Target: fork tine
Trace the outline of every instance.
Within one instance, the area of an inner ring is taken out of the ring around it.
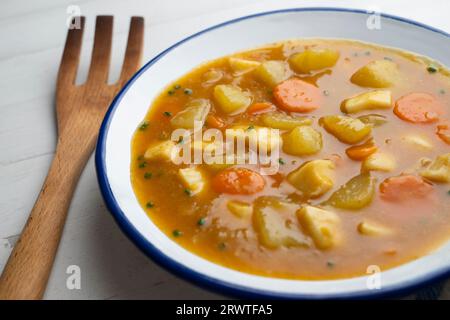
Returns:
[[[124,85],[127,80],[137,71],[140,65],[142,56],[143,46],[144,24],[144,18],[135,16],[131,20],[127,43],[127,45],[123,63],[121,73],[118,82],[120,86]]]
[[[112,37],[113,25],[113,16],[97,16],[96,21],[95,33],[94,40],[94,44],[89,72],[87,82],[95,81],[96,82],[107,82],[108,78],[110,62],[111,52]]]
[[[59,70],[58,75],[58,85],[74,85],[76,78],[78,68],[81,49],[82,39],[84,29],[85,21],[85,17],[81,15],[80,20],[80,29],[69,29],[68,31],[64,49]]]

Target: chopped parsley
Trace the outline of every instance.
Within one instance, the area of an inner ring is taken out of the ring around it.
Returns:
[[[427,71],[430,73],[436,73],[438,71],[438,67],[437,67],[434,65],[430,65],[427,67]]]
[[[165,115],[163,116],[170,117],[172,116],[172,113],[168,111],[166,111],[162,113]]]
[[[249,131],[254,129],[255,128],[254,125],[249,125],[251,126],[248,126],[246,130]]]
[[[222,251],[226,249],[226,243],[222,242],[218,244],[218,249]]]
[[[184,193],[189,196],[193,195],[192,194],[191,190],[190,190],[186,188],[185,190],[184,188]]]
[[[327,90],[323,90],[323,95],[325,96],[329,96],[330,92]]]
[[[149,201],[149,202],[146,203],[146,208],[150,208],[149,209],[154,207],[154,203]]]
[[[169,96],[171,96],[175,94],[175,90],[171,89],[169,90],[167,91],[169,92],[167,92]]]
[[[149,125],[148,121],[143,121],[139,127],[139,130],[143,131],[146,130]]]
[[[151,172],[145,172],[144,174],[144,178],[147,179],[151,179],[153,175]]]
[[[202,226],[206,223],[206,219],[203,217],[201,218],[197,221],[197,224],[198,226]]]
[[[145,168],[147,166],[147,162],[146,161],[142,161],[144,162],[139,163],[139,168]]]
[[[285,161],[281,158],[279,158],[278,161],[281,165],[284,165],[285,163]]]
[[[185,88],[183,92],[184,92],[184,94],[188,95],[192,95],[193,91],[192,89],[186,88]]]
[[[336,264],[332,261],[327,261],[327,267],[329,268],[333,268],[335,265]]]
[[[183,235],[183,234],[180,230],[176,229],[172,231],[172,233],[174,237],[179,237]]]

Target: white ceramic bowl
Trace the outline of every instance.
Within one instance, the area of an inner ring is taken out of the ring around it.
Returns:
[[[240,18],[204,30],[179,42],[158,55],[137,72],[112,102],[102,125],[96,152],[96,167],[101,191],[108,207],[122,230],[148,255],[164,267],[198,284],[215,289],[220,292],[249,297],[284,298],[351,298],[372,297],[389,294],[399,294],[423,284],[450,275],[450,242],[426,256],[398,267],[380,273],[381,289],[369,289],[367,285],[368,276],[330,281],[305,281],[280,279],[251,275],[217,265],[187,251],[160,231],[140,206],[134,194],[130,180],[130,143],[135,129],[146,113],[151,102],[165,86],[201,63],[238,51],[281,40],[310,37],[354,39],[408,50],[430,57],[450,66],[450,38],[446,33],[412,21],[387,15],[381,15],[381,29],[370,30],[366,25],[368,14],[362,11],[327,8],[303,8],[268,12]]]

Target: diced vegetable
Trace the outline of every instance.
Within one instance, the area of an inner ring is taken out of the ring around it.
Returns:
[[[164,141],[151,145],[146,151],[143,157],[147,160],[164,160],[168,161],[172,159],[172,153],[174,146],[175,148],[175,144],[173,141],[169,140],[168,141]]]
[[[288,78],[291,74],[289,67],[286,63],[282,61],[277,61],[272,60],[263,62],[259,67],[254,70],[255,75],[263,82],[270,87],[274,87],[274,86]]]
[[[392,155],[385,153],[378,152],[371,155],[366,158],[362,163],[361,170],[362,172],[375,171],[380,171],[389,172],[395,169],[396,165],[396,163],[395,159]]]
[[[433,122],[438,120],[439,116],[443,114],[445,109],[443,105],[432,95],[427,93],[411,93],[404,96],[397,100],[394,108],[394,112],[397,116],[403,120],[415,123],[428,123]]]
[[[275,197],[260,197],[255,201],[254,208],[254,226],[259,238],[261,244],[271,249],[275,249],[282,246],[289,247],[311,247],[311,242],[294,226],[289,226],[286,219],[283,214],[294,212],[298,207],[297,205],[284,201]]]
[[[406,135],[401,138],[402,140],[403,141],[417,149],[426,151],[429,150],[433,149],[433,145],[430,140],[426,137],[422,135],[416,134],[410,134]]]
[[[325,116],[320,119],[320,124],[331,134],[344,143],[353,144],[360,142],[371,134],[371,126],[365,124],[360,120],[345,116],[335,115],[330,116]]]
[[[325,203],[325,204],[344,209],[355,210],[363,208],[371,203],[375,193],[375,189],[376,179],[371,177],[369,173],[363,173],[357,176],[356,176],[351,179],[337,190],[331,196]]]
[[[261,62],[244,59],[234,57],[230,57],[228,61],[229,61],[229,64],[235,75],[241,75],[250,71],[261,65]]]
[[[197,99],[189,101],[184,110],[179,112],[174,116],[170,120],[172,126],[176,128],[193,129],[195,121],[199,122],[200,127],[202,127],[209,112],[211,107],[209,100],[205,99]]]
[[[432,181],[436,182],[440,182],[449,183],[450,181],[450,153],[446,153],[437,157],[427,168],[420,173],[421,176]]]
[[[251,101],[251,97],[247,93],[242,91],[239,87],[232,85],[216,85],[214,88],[214,97],[222,111],[229,114],[234,113],[242,112],[250,105]]]
[[[263,190],[265,186],[265,181],[263,177],[258,173],[249,169],[243,168],[230,168],[222,171],[215,175],[212,180],[212,186],[215,192],[221,193],[236,194],[253,194],[259,192]]]
[[[250,126],[236,125],[226,130],[227,138],[235,137],[244,139],[249,142],[250,145],[256,145],[259,150],[266,150],[269,152],[277,148],[281,145],[281,138],[279,132],[270,129],[270,128],[252,125]]]
[[[200,170],[196,168],[192,167],[188,168],[185,168],[181,169],[180,168],[178,172],[181,179],[186,188],[190,189],[190,194],[193,195],[200,193],[204,188],[205,184],[205,180]]]
[[[211,128],[221,129],[225,127],[226,125],[225,121],[221,118],[219,116],[210,114],[210,115],[207,116],[206,121],[207,126]]]
[[[399,80],[399,73],[397,64],[391,61],[387,60],[376,60],[370,62],[366,65],[362,67],[353,74],[350,80],[355,84],[364,87],[382,88],[386,88],[391,86]]]
[[[262,115],[261,118],[263,124],[271,128],[285,130],[291,130],[299,126],[307,125],[311,125],[313,121],[309,118],[305,117],[292,116],[279,112],[273,112]]]
[[[332,188],[334,183],[334,173],[333,171],[335,167],[334,163],[330,160],[314,160],[306,163],[290,173],[287,177],[288,182],[289,182],[300,191],[304,197],[311,198],[317,198],[324,194]]]
[[[233,200],[231,200],[227,202],[227,207],[230,211],[232,213],[237,217],[240,218],[246,218],[251,216],[253,211],[253,209],[251,205],[247,203],[242,202]]]
[[[276,105],[281,109],[292,112],[309,112],[319,108],[323,97],[321,91],[316,86],[297,78],[292,78],[284,81],[275,87],[273,93]]]
[[[327,68],[333,67],[336,63],[340,55],[338,51],[331,49],[308,49],[302,52],[294,54],[289,58],[289,62],[294,70],[300,73],[308,73],[312,71]]]
[[[297,216],[301,225],[312,238],[316,246],[321,249],[328,249],[337,245],[341,242],[340,219],[334,212],[311,206],[305,206],[297,211]]]
[[[248,109],[247,107],[247,113],[251,115],[255,115],[269,112],[274,111],[276,110],[276,106],[271,103],[267,102],[260,102],[252,104]]]
[[[413,175],[399,175],[401,176],[392,177],[385,180],[380,184],[380,194],[382,199],[390,201],[408,201],[414,199],[419,199],[424,197],[431,193],[433,189],[432,185],[428,183],[421,178]]]
[[[355,113],[367,110],[378,109],[390,109],[392,105],[392,101],[391,92],[387,90],[375,90],[377,91],[365,92],[350,98],[343,101],[341,105],[341,111],[345,113]]]
[[[439,124],[437,127],[437,131],[436,133],[441,140],[448,144],[450,144],[450,125],[447,123],[442,123],[444,124]]]
[[[378,127],[388,122],[387,121],[386,117],[381,115],[375,114],[370,114],[366,115],[360,116],[357,118],[365,124],[370,125],[374,127]]]
[[[288,154],[300,156],[304,155],[308,155],[316,153],[320,151],[322,147],[322,138],[321,133],[309,126],[301,126],[294,128],[290,133],[283,135],[283,150]]]
[[[370,221],[364,221],[360,223],[359,223],[357,227],[358,232],[363,235],[372,236],[387,236],[392,234],[394,232],[391,229],[374,222]]]
[[[363,160],[372,154],[376,152],[378,148],[375,145],[372,139],[369,139],[369,140],[360,145],[358,145],[347,148],[345,152],[350,159],[359,161]]]

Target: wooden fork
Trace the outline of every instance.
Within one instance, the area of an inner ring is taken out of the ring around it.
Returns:
[[[132,17],[125,56],[120,77],[116,84],[107,85],[112,37],[113,16],[97,16],[94,43],[91,63],[86,83],[82,85],[74,85],[78,66],[85,19],[81,17],[81,29],[69,29],[58,75],[56,94],[56,109],[58,129],[58,139],[55,155],[42,189],[19,239],[12,252],[0,278],[0,299],[39,299],[43,296],[59,243],[70,202],[79,177],[94,148],[101,122],[108,107],[116,93],[137,70],[140,65],[143,46],[144,21],[142,17]]]

